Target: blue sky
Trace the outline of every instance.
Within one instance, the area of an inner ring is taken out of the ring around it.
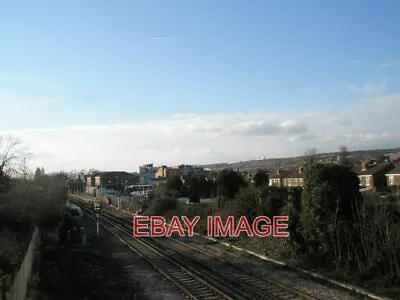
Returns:
[[[361,98],[397,96],[400,79],[400,34],[400,1],[151,1],[39,1],[9,1],[0,3],[0,99],[3,111],[0,128],[6,131],[65,128],[69,126],[112,126],[117,123],[135,124],[139,127],[150,122],[165,120],[171,124],[171,115],[194,114],[205,118],[241,114],[247,114],[246,122],[258,123],[256,115],[266,122],[270,113],[281,114],[280,124],[300,112],[325,111],[335,112],[357,106]],[[226,159],[256,155],[243,151]],[[356,134],[371,134],[371,130],[365,128]],[[389,124],[376,134],[388,133]],[[270,155],[278,155],[281,151],[277,150]]]

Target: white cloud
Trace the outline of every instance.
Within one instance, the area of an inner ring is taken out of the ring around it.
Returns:
[[[293,120],[287,120],[280,124],[280,126],[282,129],[282,133],[287,134],[297,134],[306,133],[308,130],[307,125],[301,122],[300,122]]]
[[[377,67],[382,68],[388,68],[393,67],[400,64],[400,61],[391,61],[387,62],[379,64],[379,66]]]
[[[154,122],[126,123],[94,126],[90,125],[79,125],[61,128],[19,130],[10,133],[21,137],[34,154],[31,161],[31,167],[43,166],[48,170],[93,168],[110,170],[114,169],[135,171],[140,164],[151,162],[156,164],[205,163],[239,161],[261,156],[280,157],[302,155],[306,149],[314,147],[321,152],[337,150],[340,145],[345,144],[351,149],[400,146],[400,135],[397,130],[400,125],[398,114],[400,110],[400,94],[364,98],[335,111],[312,110],[301,112],[198,115],[194,114],[168,117]]]
[[[377,82],[368,81],[363,84],[363,85],[359,87],[353,84],[349,84],[349,89],[351,92],[355,92],[360,93],[365,96],[374,96],[382,94],[387,88],[388,86],[388,79],[383,79]]]
[[[382,93],[387,87],[387,80],[385,80],[378,83],[368,82],[367,82],[363,85],[361,89],[363,93],[367,95],[376,94]]]

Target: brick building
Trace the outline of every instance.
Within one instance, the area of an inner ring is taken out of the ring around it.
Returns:
[[[385,174],[387,181],[387,185],[391,187],[395,187],[399,188],[400,186],[400,166],[398,166],[396,167]]]

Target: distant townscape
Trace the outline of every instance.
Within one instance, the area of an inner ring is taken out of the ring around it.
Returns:
[[[101,194],[108,194],[112,195],[116,193],[136,195],[145,197],[157,187],[165,184],[169,178],[178,176],[183,182],[188,175],[202,176],[211,182],[215,180],[219,172],[228,169],[233,170],[238,173],[248,182],[254,181],[254,177],[258,171],[263,170],[268,176],[268,185],[272,187],[302,187],[303,183],[305,155],[300,157],[273,159],[264,159],[227,164],[200,165],[156,166],[151,163],[140,166],[138,172],[114,171],[104,171],[91,170],[87,172],[83,171],[72,175],[74,188],[82,192],[95,196]],[[360,182],[360,189],[373,189],[378,190],[393,186],[400,186],[400,148],[390,149],[346,152],[346,158],[351,165],[351,170],[358,175]],[[339,164],[342,156],[341,152],[314,154],[317,162]]]

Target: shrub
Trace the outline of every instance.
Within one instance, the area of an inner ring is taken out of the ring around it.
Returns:
[[[391,283],[400,283],[400,217],[390,204],[375,194],[366,193],[363,197],[361,204],[356,207],[354,212],[356,221],[352,226],[345,227],[344,232],[348,243],[347,250],[347,255],[343,263],[343,267],[347,270],[370,276],[379,274],[387,277]]]
[[[150,208],[149,209],[149,213],[155,215],[163,215],[170,210],[174,209],[177,207],[177,203],[178,204],[176,199],[172,197],[166,197],[162,198],[158,198],[154,200]]]

